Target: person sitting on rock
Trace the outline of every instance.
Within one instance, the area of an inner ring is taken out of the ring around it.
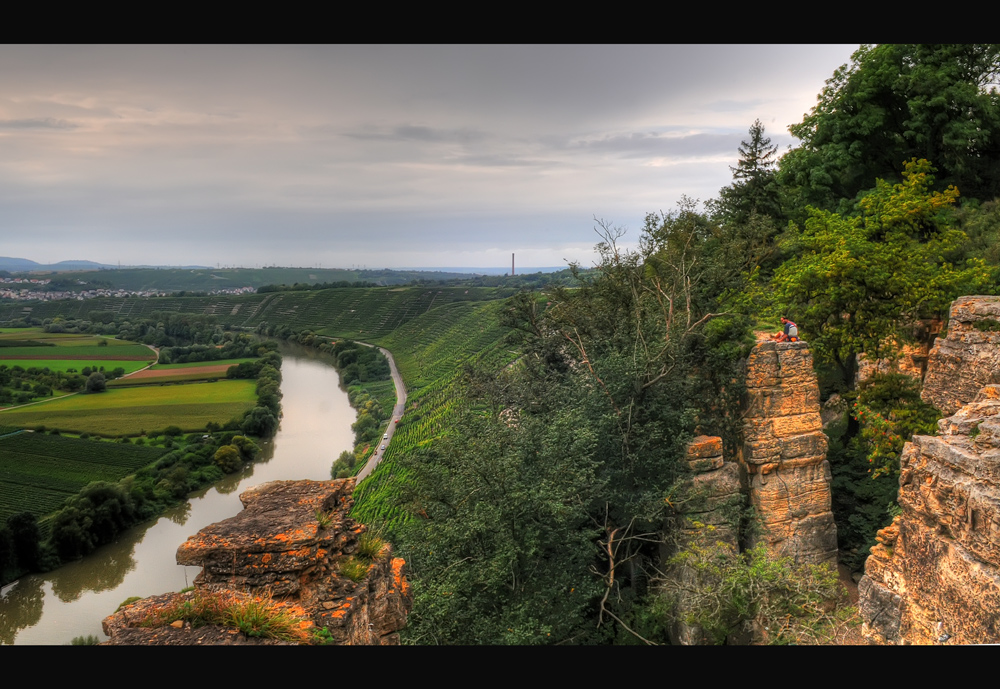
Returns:
[[[776,335],[775,338],[778,342],[798,342],[799,340],[797,326],[793,321],[783,316],[780,321],[783,323],[783,332]]]

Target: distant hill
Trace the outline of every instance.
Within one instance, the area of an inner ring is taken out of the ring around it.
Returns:
[[[69,271],[109,270],[120,268],[113,264],[104,264],[86,260],[70,260],[47,264],[42,264],[28,259],[9,257],[0,257],[0,270],[11,272],[52,271],[64,272]],[[156,266],[128,266],[131,268],[152,269]],[[184,269],[204,269],[204,266],[183,266]]]

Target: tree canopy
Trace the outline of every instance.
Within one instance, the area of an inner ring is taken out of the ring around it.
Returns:
[[[856,354],[863,353],[876,357],[892,356],[895,343],[905,340],[909,329],[918,318],[940,314],[960,293],[975,293],[987,287],[991,273],[980,259],[970,259],[963,268],[953,264],[966,240],[965,234],[951,226],[943,211],[957,201],[958,190],[950,186],[943,192],[932,192],[932,166],[925,160],[913,160],[904,165],[903,182],[893,185],[879,179],[874,190],[860,201],[861,217],[847,217],[827,211],[812,209],[803,229],[793,231],[788,241],[794,244],[795,257],[780,265],[773,282],[778,301],[793,315],[817,358],[836,364],[841,370],[845,385],[853,384]]]
[[[794,190],[800,211],[808,204],[824,209],[846,211],[859,192],[873,187],[877,178],[898,182],[901,163],[914,158],[931,160],[941,171],[940,184],[957,186],[965,196],[988,201],[1000,193],[1000,98],[996,86],[1000,70],[1000,44],[939,45],[884,45],[862,47],[828,80],[814,109],[789,130],[803,143],[782,157],[778,177],[782,186]]]

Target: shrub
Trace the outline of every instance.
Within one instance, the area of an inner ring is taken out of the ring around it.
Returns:
[[[339,570],[340,574],[356,583],[362,582],[367,575],[370,565],[371,564],[357,557],[350,557],[340,561],[339,566]]]
[[[358,556],[372,562],[379,557],[386,543],[377,531],[373,531],[369,530],[362,534],[359,540]]]
[[[163,626],[179,620],[189,621],[193,627],[214,624],[236,628],[248,636],[267,638],[303,643],[314,642],[313,625],[302,610],[274,600],[271,596],[252,596],[248,594],[232,592],[209,592],[195,591],[189,598],[176,601],[172,604],[153,613],[142,622],[142,626],[151,627]]]

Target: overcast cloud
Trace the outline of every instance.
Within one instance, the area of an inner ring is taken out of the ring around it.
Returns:
[[[595,216],[628,228],[634,240],[647,212],[672,210],[683,194],[706,201],[730,181],[739,143],[756,117],[782,151],[795,142],[786,130],[814,105],[824,83],[858,46],[490,46],[0,46],[0,254],[46,263],[74,259],[126,264],[279,265],[338,267],[503,266],[515,251],[521,266],[563,265],[567,259],[592,264]]]

